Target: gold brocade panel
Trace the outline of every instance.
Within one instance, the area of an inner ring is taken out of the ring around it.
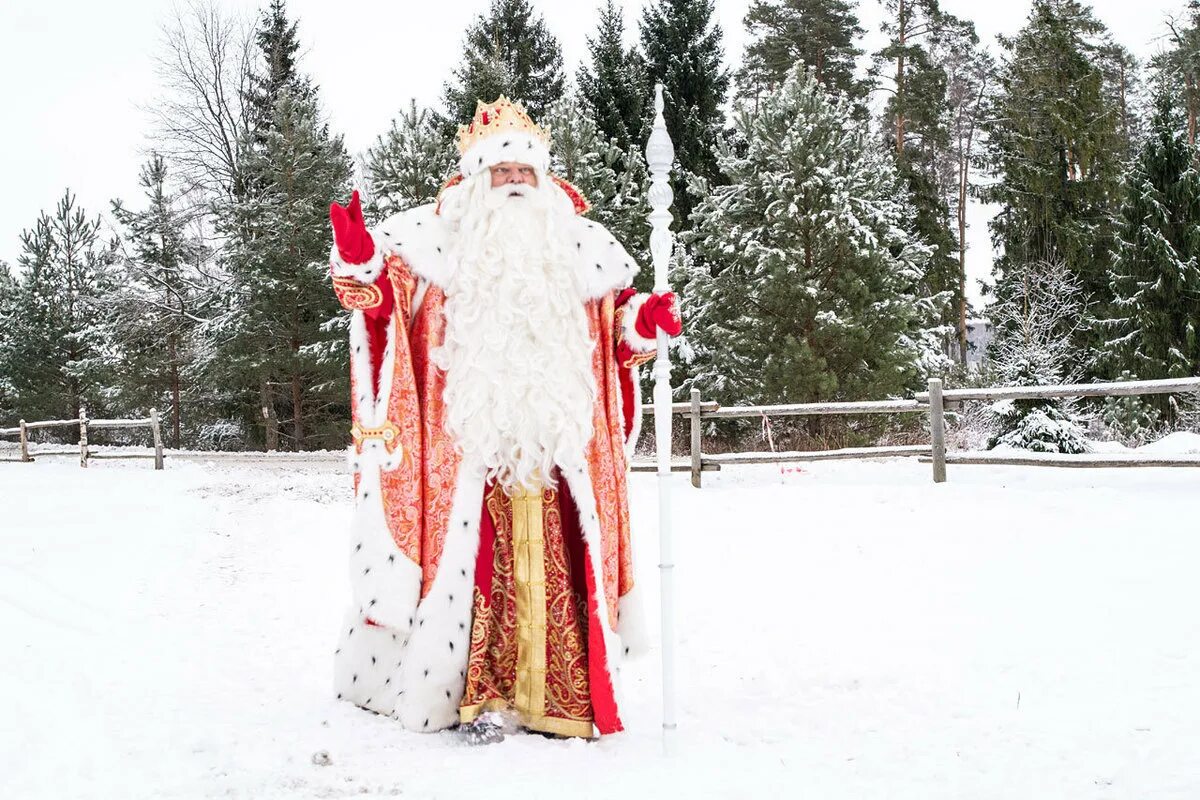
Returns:
[[[500,489],[488,490],[486,512],[495,534],[481,543],[481,548],[491,547],[491,572],[475,590],[474,615],[464,697],[459,715],[465,723],[487,710],[510,709],[516,712],[522,724],[533,730],[569,736],[591,736],[593,732],[586,646],[586,602],[582,588],[573,579],[582,569],[582,543],[568,540],[575,528],[563,529],[563,501],[554,489],[509,497]]]

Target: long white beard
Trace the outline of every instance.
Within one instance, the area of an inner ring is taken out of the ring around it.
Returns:
[[[542,175],[539,187],[492,187],[486,170],[455,188],[459,191],[444,199],[442,212],[459,230],[450,256],[454,267],[446,289],[444,345],[434,354],[435,363],[446,372],[447,427],[468,461],[483,462],[491,479],[509,491],[553,484],[553,466],[578,463],[591,437],[593,406],[596,394],[592,363],[594,350],[577,275],[560,220],[574,211]],[[523,191],[524,197],[509,197],[511,191]]]

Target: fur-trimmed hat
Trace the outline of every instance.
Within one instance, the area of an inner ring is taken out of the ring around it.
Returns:
[[[523,106],[502,95],[491,103],[478,102],[474,118],[468,125],[459,126],[458,132],[459,168],[462,175],[468,178],[498,163],[513,162],[528,164],[544,173],[549,171],[549,135],[531,120]]]

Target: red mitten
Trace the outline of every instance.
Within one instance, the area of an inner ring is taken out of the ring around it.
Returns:
[[[362,212],[359,193],[355,190],[348,206],[343,207],[336,203],[330,204],[330,217],[334,232],[335,243],[342,260],[348,264],[362,264],[371,260],[375,250],[374,243],[366,227]]]
[[[656,329],[661,329],[670,337],[678,336],[682,330],[682,324],[680,315],[676,305],[676,299],[673,292],[668,292],[661,294],[651,294],[645,301],[640,309],[634,326],[637,333],[648,339],[656,339]]]

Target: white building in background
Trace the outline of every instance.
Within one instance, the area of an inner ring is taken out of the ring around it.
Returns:
[[[967,367],[978,369],[986,359],[988,349],[994,337],[994,325],[988,318],[968,318],[967,323]]]

